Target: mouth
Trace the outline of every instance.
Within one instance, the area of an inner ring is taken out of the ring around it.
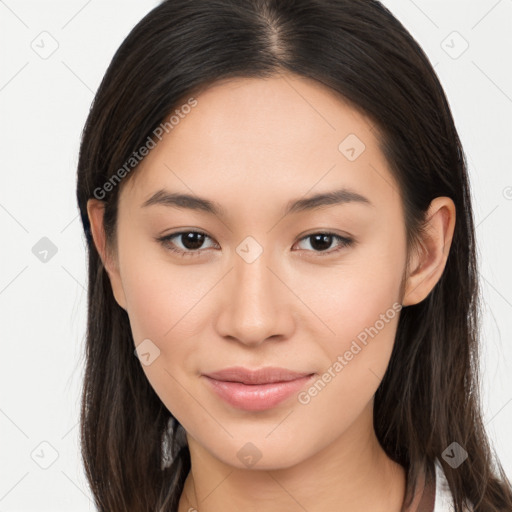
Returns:
[[[231,406],[240,409],[251,411],[259,411],[271,409],[301,390],[314,377],[314,373],[292,371],[284,368],[265,368],[254,370],[238,367],[223,370],[202,375],[212,390],[221,398]]]

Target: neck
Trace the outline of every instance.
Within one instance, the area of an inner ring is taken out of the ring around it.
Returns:
[[[187,435],[191,457],[191,469],[185,482],[179,505],[178,512],[232,512],[242,510],[249,512],[261,511],[270,512],[294,511],[323,512],[338,510],[345,512],[400,512],[404,499],[406,481],[404,468],[387,457],[375,435],[372,424],[367,418],[361,417],[334,442],[293,466],[265,470],[238,468],[225,464],[203,448],[195,439]]]

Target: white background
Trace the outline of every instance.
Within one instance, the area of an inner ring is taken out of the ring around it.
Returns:
[[[0,465],[0,511],[94,511],[81,463],[78,439],[78,425],[86,310],[86,261],[85,242],[75,200],[75,177],[80,135],[92,98],[114,53],[134,25],[159,2],[155,0],[76,0],[56,1],[0,0],[0,130],[1,154],[0,217],[1,243],[0,260]],[[485,305],[482,334],[482,391],[486,428],[510,478],[512,474],[512,257],[512,176],[510,158],[512,139],[512,0],[453,1],[387,0],[383,2],[408,29],[427,53],[446,91],[469,163],[480,259],[480,277]],[[44,264],[31,251],[41,237],[49,237],[58,252]],[[55,53],[43,60],[33,48],[50,48],[58,44]],[[469,48],[458,57],[466,40]]]

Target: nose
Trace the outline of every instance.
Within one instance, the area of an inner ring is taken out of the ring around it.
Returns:
[[[286,285],[286,278],[273,268],[266,252],[265,250],[257,259],[249,263],[235,253],[234,267],[225,278],[219,293],[221,297],[218,303],[220,308],[217,323],[217,332],[225,338],[233,339],[248,346],[258,346],[268,339],[285,339],[291,336],[295,327],[293,316],[293,294]]]

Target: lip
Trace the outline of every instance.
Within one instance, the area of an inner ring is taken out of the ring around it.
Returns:
[[[240,367],[231,367],[223,370],[202,375],[208,383],[213,391],[233,407],[251,411],[259,411],[269,409],[279,404],[301,389],[314,377],[315,373],[298,372],[282,368],[270,367],[253,370]]]

